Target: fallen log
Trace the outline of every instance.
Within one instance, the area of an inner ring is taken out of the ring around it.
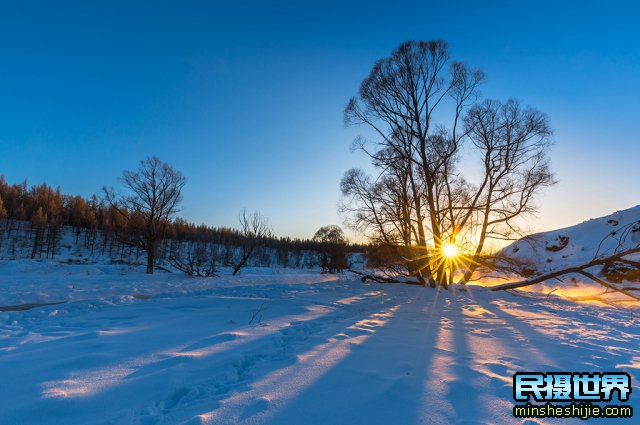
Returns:
[[[376,282],[381,283],[401,283],[415,285],[421,285],[421,283],[417,281],[407,280],[398,280],[393,278],[369,274],[350,269],[347,270],[361,277],[362,282],[366,282],[367,280]]]
[[[24,311],[32,309],[39,307],[49,306],[62,304],[67,301],[58,301],[60,302],[39,303],[25,304],[5,306],[0,306],[0,312],[17,311]]]
[[[588,272],[587,269],[596,266],[610,264],[617,261],[625,261],[623,257],[631,254],[640,253],[640,248],[636,248],[625,251],[603,258],[598,258],[582,265],[554,271],[540,276],[522,281],[503,284],[491,287],[491,291],[507,290],[520,288],[540,283],[550,279],[558,278],[571,273],[580,274],[605,287],[612,290],[623,294],[635,300],[640,301],[640,297],[629,292],[629,288],[620,288],[605,281]]]

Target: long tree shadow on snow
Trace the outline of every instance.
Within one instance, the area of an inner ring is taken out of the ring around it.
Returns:
[[[361,343],[350,347],[348,355],[286,404],[279,406],[276,414],[260,416],[261,409],[267,410],[271,404],[269,396],[262,399],[262,406],[247,410],[239,418],[241,422],[255,414],[259,423],[279,424],[284,423],[322,424],[327,423],[370,424],[402,423],[463,424],[513,423],[512,375],[519,370],[557,370],[573,365],[578,369],[603,370],[610,369],[609,362],[585,352],[583,345],[572,345],[534,324],[545,323],[543,318],[553,320],[554,315],[544,315],[544,308],[538,305],[529,306],[524,301],[522,308],[530,310],[531,317],[519,317],[491,298],[477,302],[471,294],[452,294],[446,293],[430,314],[418,314],[407,304],[400,304],[383,325]],[[425,324],[439,317],[437,328],[426,327],[412,335],[399,318],[408,314],[413,315],[416,322]],[[399,372],[404,366],[408,373],[404,378]],[[404,346],[397,338],[406,338]],[[630,364],[634,360],[627,356]]]
[[[318,373],[302,378],[306,383],[282,394],[277,391],[251,395],[262,402],[262,410],[255,404],[236,404],[228,411],[238,416],[224,418],[220,415],[211,415],[212,423],[236,423],[251,422],[275,424],[303,423],[308,424],[360,424],[417,423],[420,413],[415,407],[422,394],[434,352],[433,347],[439,335],[440,304],[436,303],[425,310],[421,304],[405,299],[391,308],[383,308],[360,321],[373,323],[367,335],[349,334],[349,329],[342,333],[347,336],[341,341],[347,343],[338,361],[332,359],[326,364],[327,359],[322,357],[313,360],[320,365]],[[305,373],[302,368],[296,372]],[[424,317],[432,318],[425,322]],[[392,287],[385,292],[392,292]]]

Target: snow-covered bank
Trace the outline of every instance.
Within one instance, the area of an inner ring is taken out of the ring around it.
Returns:
[[[532,279],[549,274],[557,274],[570,268],[582,267],[595,261],[600,262],[583,270],[588,273],[618,288],[631,289],[629,293],[640,290],[640,271],[636,265],[640,258],[640,253],[636,252],[640,247],[640,205],[635,207],[615,212],[606,216],[588,220],[573,226],[523,237],[504,248],[497,255],[503,259],[497,263],[511,270],[517,270],[521,274],[508,276],[512,280]],[[578,300],[596,300],[626,306],[638,306],[637,300],[599,284],[596,279],[583,274],[573,273],[547,279],[545,282],[521,289],[530,291],[555,294]],[[484,285],[491,285],[505,283],[505,276],[510,274],[504,270],[481,277]],[[621,260],[611,261],[612,256],[624,254]]]
[[[56,265],[51,263],[7,262],[0,265],[0,295],[1,305],[55,301],[67,303],[24,311],[0,313],[0,423],[15,424],[391,424],[473,424],[548,423],[544,420],[516,421],[512,416],[512,374],[517,371],[629,371],[635,388],[630,403],[639,413],[640,325],[631,312],[571,303],[553,297],[515,296],[474,287],[466,291],[438,291],[407,285],[364,284],[355,278],[270,269],[247,270],[240,278],[192,279],[174,274],[147,275],[118,266]],[[634,423],[623,419],[597,422]]]
[[[597,257],[605,257],[624,250],[634,248],[640,245],[640,205],[624,210],[615,212],[607,216],[596,218],[565,228],[536,234],[525,237],[511,244],[502,250],[501,254],[529,263],[538,270],[543,271],[554,270],[584,264]]]

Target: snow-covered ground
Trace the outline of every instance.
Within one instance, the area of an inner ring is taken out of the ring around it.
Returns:
[[[139,268],[111,265],[73,265],[21,260],[0,262],[0,306],[60,302],[64,303],[20,311],[0,311],[0,424],[449,424],[576,423],[580,420],[517,420],[512,417],[512,374],[517,371],[629,371],[634,387],[630,403],[640,415],[640,326],[636,315],[628,310],[573,303],[550,295],[496,293],[477,286],[462,290],[440,291],[408,285],[364,283],[348,275],[334,276],[296,270],[256,269],[244,271],[242,276],[200,280],[163,272],[149,277]],[[638,423],[638,418],[613,420],[591,419],[600,423]]]

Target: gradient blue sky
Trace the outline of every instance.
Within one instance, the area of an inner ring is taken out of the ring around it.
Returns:
[[[539,199],[540,213],[530,222],[533,230],[544,230],[568,225],[640,203],[640,145],[637,130],[640,114],[640,7],[637,2],[539,1],[306,2],[161,2],[116,1],[40,2],[23,1],[0,4],[0,172],[10,181],[46,182],[73,194],[92,195],[104,184],[115,185],[122,170],[134,168],[145,155],[157,155],[187,175],[182,215],[189,220],[233,227],[240,208],[257,209],[268,217],[278,235],[310,237],[320,225],[342,223],[336,212],[341,177],[348,168],[365,164],[363,157],[348,150],[357,129],[343,127],[342,110],[376,60],[407,39],[447,39],[455,58],[485,70],[488,80],[481,90],[486,97],[502,99],[514,97],[549,114],[557,143],[551,155],[559,183]]]

